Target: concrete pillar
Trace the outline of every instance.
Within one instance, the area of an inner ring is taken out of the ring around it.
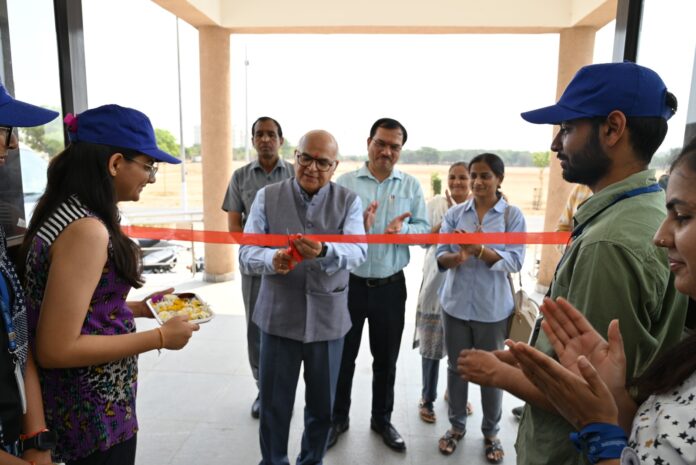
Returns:
[[[581,67],[592,63],[596,28],[591,27],[575,27],[562,30],[560,34],[557,86],[557,101],[572,78]],[[552,156],[548,185],[544,227],[544,231],[555,231],[557,221],[565,205],[572,186],[562,179],[560,163],[555,156]],[[554,245],[543,245],[541,255],[541,260],[537,277],[537,291],[544,293],[552,280],[556,265],[560,258],[560,254]],[[556,135],[558,127],[554,126],[552,137]]]
[[[201,107],[201,147],[203,170],[203,209],[204,229],[211,231],[227,231],[227,215],[221,208],[222,200],[232,172],[232,149],[230,83],[230,35],[227,29],[214,26],[199,27]],[[204,280],[211,282],[227,281],[233,278],[234,262],[232,245],[211,244],[205,243],[205,267]]]

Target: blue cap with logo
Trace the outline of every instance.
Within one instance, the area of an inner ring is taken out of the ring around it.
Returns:
[[[64,120],[68,127],[68,134],[71,141],[76,143],[81,141],[126,148],[133,150],[163,162],[174,164],[182,163],[180,160],[161,150],[157,147],[155,133],[149,118],[143,113],[137,110],[117,105],[111,104],[87,110],[76,115],[68,114]]]
[[[46,109],[14,99],[7,91],[4,86],[0,83],[0,125],[4,126],[19,127],[31,127],[45,124],[58,117],[58,112]]]
[[[580,69],[573,78],[555,105],[521,113],[522,118],[529,122],[537,124],[555,124],[576,119],[606,116],[617,109],[629,117],[661,117],[668,121],[676,110],[667,104],[667,89],[665,84],[655,71],[631,62],[588,65]]]

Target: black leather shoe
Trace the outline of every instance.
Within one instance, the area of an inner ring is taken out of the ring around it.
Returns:
[[[258,419],[260,415],[260,399],[258,395],[257,396],[252,405],[251,410],[251,415],[254,419]]]
[[[406,445],[402,437],[390,422],[387,422],[382,424],[371,418],[371,429],[381,435],[385,444],[392,449],[398,451],[406,451]]]
[[[327,445],[327,450],[334,446],[337,442],[339,436],[349,429],[349,421],[347,420],[343,422],[334,423],[330,429],[329,434]]]

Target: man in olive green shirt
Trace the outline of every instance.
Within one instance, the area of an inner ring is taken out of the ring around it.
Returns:
[[[526,121],[539,124],[560,124],[560,129],[551,146],[561,163],[563,177],[566,181],[588,185],[594,195],[582,204],[574,216],[572,240],[557,269],[551,285],[551,298],[564,297],[583,312],[596,329],[605,336],[609,322],[618,317],[624,337],[628,380],[640,373],[658,352],[678,341],[685,322],[686,299],[675,291],[664,249],[653,246],[652,238],[666,214],[664,193],[657,185],[654,171],[647,168],[652,156],[666,135],[667,121],[676,110],[676,99],[666,88],[659,76],[649,69],[630,62],[586,66],[577,73],[557,104],[521,114]],[[465,377],[479,383],[503,388],[527,401],[519,428],[516,446],[518,465],[578,465],[587,463],[568,438],[572,428],[516,367],[503,363],[506,354],[488,355],[477,352],[460,356],[460,370]],[[555,354],[543,331],[534,346],[550,355]],[[476,367],[488,361],[485,369]]]

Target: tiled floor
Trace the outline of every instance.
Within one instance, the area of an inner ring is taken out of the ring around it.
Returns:
[[[138,439],[137,465],[192,464],[255,464],[260,461],[258,423],[248,413],[257,391],[247,363],[244,316],[238,280],[226,283],[208,284],[183,273],[148,275],[147,287],[134,294],[138,297],[173,284],[179,290],[194,290],[211,303],[218,314],[214,320],[204,325],[186,348],[178,352],[164,351],[159,355],[155,352],[141,356],[138,401],[138,414],[141,428]],[[446,457],[437,452],[437,440],[448,428],[446,406],[440,399],[436,404],[437,424],[422,423],[416,411],[422,385],[419,353],[411,348],[414,325],[415,301],[420,284],[423,251],[412,246],[412,261],[406,270],[409,295],[405,330],[398,364],[393,422],[406,440],[407,453],[393,452],[382,443],[381,438],[368,428],[371,396],[371,361],[366,338],[363,343],[355,375],[350,428],[326,455],[325,463],[333,465],[364,464],[429,464],[460,463],[472,465],[485,464],[482,436],[480,432],[481,412],[479,389],[475,386],[469,391],[475,412],[469,419],[469,433],[452,456]],[[515,463],[514,442],[518,427],[509,410],[521,402],[506,393],[504,401],[500,436],[506,452],[505,464]],[[304,385],[299,381],[289,446],[291,463],[298,453],[302,430]],[[441,363],[439,392],[444,393],[446,383],[445,360]],[[526,288],[532,287],[532,279],[525,273]],[[140,329],[147,329],[153,322],[140,322]]]

